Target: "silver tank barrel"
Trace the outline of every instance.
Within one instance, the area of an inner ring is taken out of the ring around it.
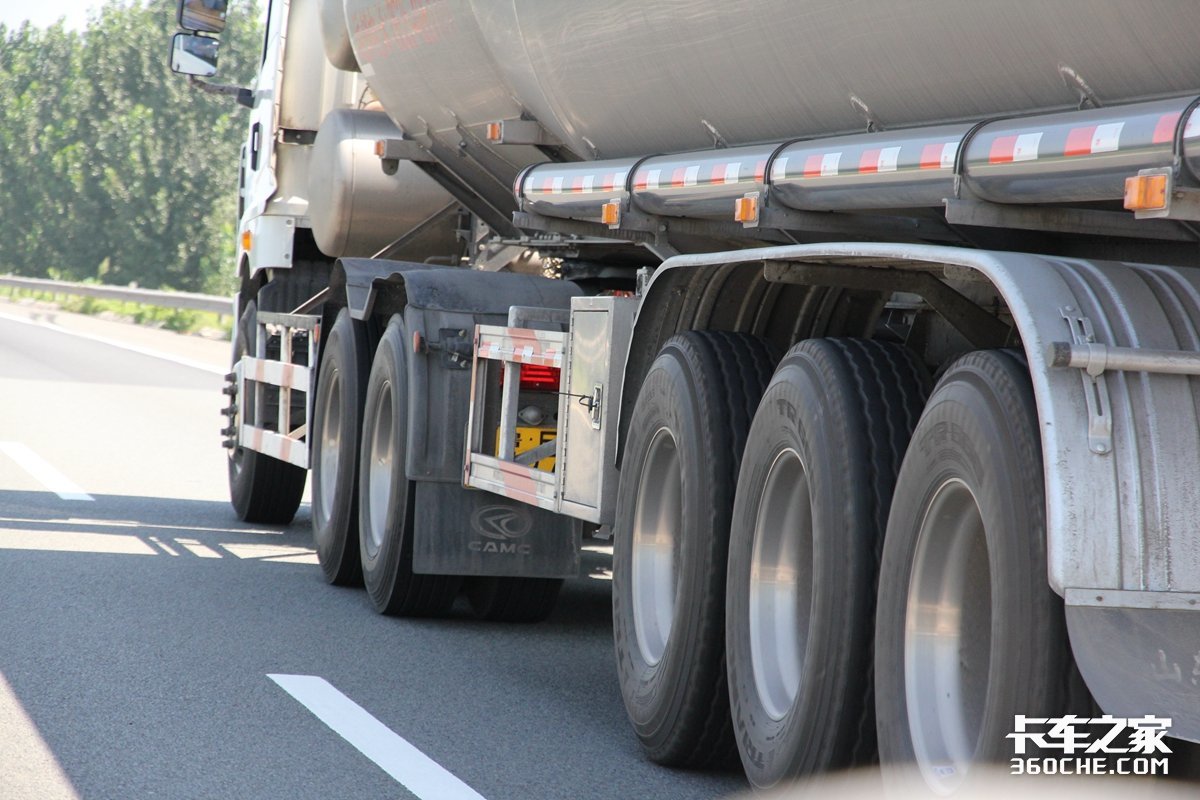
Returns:
[[[728,148],[649,158],[639,164],[633,178],[633,199],[638,209],[656,215],[727,221],[733,218],[735,200],[750,192],[762,192],[765,187],[767,165],[779,144]]]
[[[826,211],[850,211],[937,206],[953,194],[956,160],[960,145],[972,126],[957,125],[840,137],[791,143],[780,150],[773,161],[770,179],[770,201],[801,210]]]
[[[1073,108],[1080,102],[1077,89],[1063,81],[1062,66],[1081,76],[1108,105],[1200,92],[1200,19],[1194,0],[1051,0],[1008,2],[949,0],[896,0],[852,3],[823,0],[758,0],[752,4],[709,0],[602,0],[585,4],[555,0],[421,0],[344,0],[348,34],[367,80],[399,125],[411,132],[449,130],[530,115],[581,157],[614,158],[703,149],[712,141],[707,123],[731,145],[839,135],[863,130],[863,118],[848,99],[855,95],[888,130]]]
[[[603,206],[610,201],[620,201],[623,207],[628,194],[629,177],[639,159],[619,159],[604,161],[542,164],[528,168],[517,179],[515,192],[518,202],[524,210],[552,217],[601,223]]]
[[[972,193],[990,202],[1016,204],[1103,201],[1123,198],[1125,179],[1136,174],[1141,169],[1173,166],[1179,142],[1183,142],[1184,154],[1199,149],[1194,135],[1185,138],[1178,135],[1182,119],[1189,119],[1197,98],[1188,98],[996,121],[983,126],[970,139],[965,154],[965,183]],[[1194,152],[1189,162],[1194,167],[1199,153]]]
[[[1188,97],[1118,107],[1000,120],[975,124],[949,125],[774,144],[727,148],[645,158],[537,166],[527,170],[518,180],[517,196],[525,209],[550,216],[600,222],[604,203],[629,199],[638,209],[650,215],[735,221],[735,201],[751,193],[766,194],[768,204],[800,210],[852,212],[937,207],[956,194],[956,180],[961,177],[971,196],[1003,204],[1113,201],[1123,198],[1126,179],[1145,169],[1182,164],[1200,180],[1200,98]]]

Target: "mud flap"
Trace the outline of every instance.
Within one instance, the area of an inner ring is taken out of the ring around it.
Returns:
[[[580,567],[579,544],[571,519],[489,493],[466,489],[453,483],[418,482],[416,488],[414,530],[414,572],[425,574],[450,574],[556,578],[578,576]]]

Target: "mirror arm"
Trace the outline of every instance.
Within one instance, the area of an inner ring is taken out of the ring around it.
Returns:
[[[189,75],[189,82],[195,88],[209,94],[231,96],[235,97],[237,103],[248,108],[253,108],[253,93],[250,89],[233,85],[215,84],[200,79],[193,75]]]

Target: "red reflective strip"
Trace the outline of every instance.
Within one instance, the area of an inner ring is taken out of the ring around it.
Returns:
[[[674,187],[683,187],[685,182],[686,172],[686,167],[681,167],[673,170],[671,184]]]
[[[613,191],[616,187],[616,173],[609,173],[604,176],[603,186],[605,191]]]
[[[712,169],[711,179],[711,183],[723,183],[727,164],[722,162],[714,165]]]
[[[858,168],[859,173],[877,173],[881,150],[876,148],[865,150],[861,157]]]
[[[755,181],[760,183],[765,181],[766,167],[768,163],[764,160],[757,161],[755,172]]]
[[[940,143],[925,145],[922,149],[919,165],[920,169],[937,169],[941,168],[941,163],[942,155],[945,145]]]
[[[572,179],[571,191],[575,193],[582,193],[584,188],[584,176],[579,176]]]
[[[648,171],[639,171],[635,178],[634,189],[639,191],[644,190],[648,187]]]
[[[1155,128],[1153,139],[1154,144],[1173,142],[1181,114],[1178,112],[1174,112],[1161,116]]]
[[[1092,154],[1092,143],[1097,129],[1095,125],[1072,129],[1068,135],[1064,153],[1068,157]]]
[[[989,163],[993,164],[1004,163],[1011,163],[1014,159],[1014,155],[1018,137],[1017,135],[997,137],[992,143],[989,155]]]
[[[819,153],[807,157],[804,165],[803,176],[807,178],[812,177],[818,177],[821,175],[822,157]]]
[[[541,191],[544,193],[553,193],[554,189],[554,177],[547,177],[543,179],[543,185]]]

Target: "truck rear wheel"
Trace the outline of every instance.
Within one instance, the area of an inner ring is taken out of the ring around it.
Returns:
[[[527,623],[543,621],[553,612],[563,579],[483,576],[468,578],[466,584],[466,593],[473,612],[477,618],[489,621]]]
[[[324,576],[331,584],[352,585],[362,580],[358,552],[358,464],[357,449],[361,433],[362,413],[369,365],[365,326],[351,317],[348,309],[342,308],[324,340],[315,396],[311,445],[313,474],[312,519],[315,547]]]
[[[633,411],[621,473],[614,538],[613,596],[614,642],[621,691],[629,718],[650,759],[663,765],[695,767],[734,763],[735,759],[724,660],[725,584],[730,516],[741,454],[754,411],[776,362],[766,342],[746,335],[703,331],[676,335],[667,342],[646,375]]]
[[[909,350],[897,345],[854,339],[818,339],[799,343],[785,356],[764,393],[747,440],[733,513],[727,590],[726,641],[733,725],[743,765],[752,785],[766,789],[788,778],[869,762],[875,753],[871,664],[878,558],[897,472],[929,387],[929,375]]]
[[[461,584],[461,577],[413,573],[413,502],[415,483],[407,478],[405,470],[408,408],[408,374],[405,361],[408,342],[401,317],[397,314],[390,321],[375,353],[367,388],[359,467],[360,476],[358,550],[365,587],[374,608],[381,613],[399,616],[425,616],[445,613],[453,603]]]
[[[228,474],[231,503],[238,518],[246,522],[272,524],[286,524],[291,522],[301,501],[307,474],[305,470],[261,453],[237,446],[229,451]],[[257,331],[256,319],[257,303],[253,299],[247,303],[238,322],[238,336],[233,358],[234,365],[244,356],[256,353]],[[230,427],[237,433],[241,424],[258,424],[254,416],[247,420],[239,420],[235,412],[230,418]],[[231,405],[236,409],[239,400],[234,394]]]
[[[877,723],[881,759],[886,765],[914,761],[924,782],[942,794],[953,792],[970,779],[971,763],[1000,761],[1010,756],[1014,715],[1055,716],[1068,712],[1073,669],[1061,601],[1047,585],[1045,502],[1038,418],[1024,357],[1009,351],[980,351],[961,358],[943,376],[917,426],[898,479],[882,557],[877,620],[875,668]]]

